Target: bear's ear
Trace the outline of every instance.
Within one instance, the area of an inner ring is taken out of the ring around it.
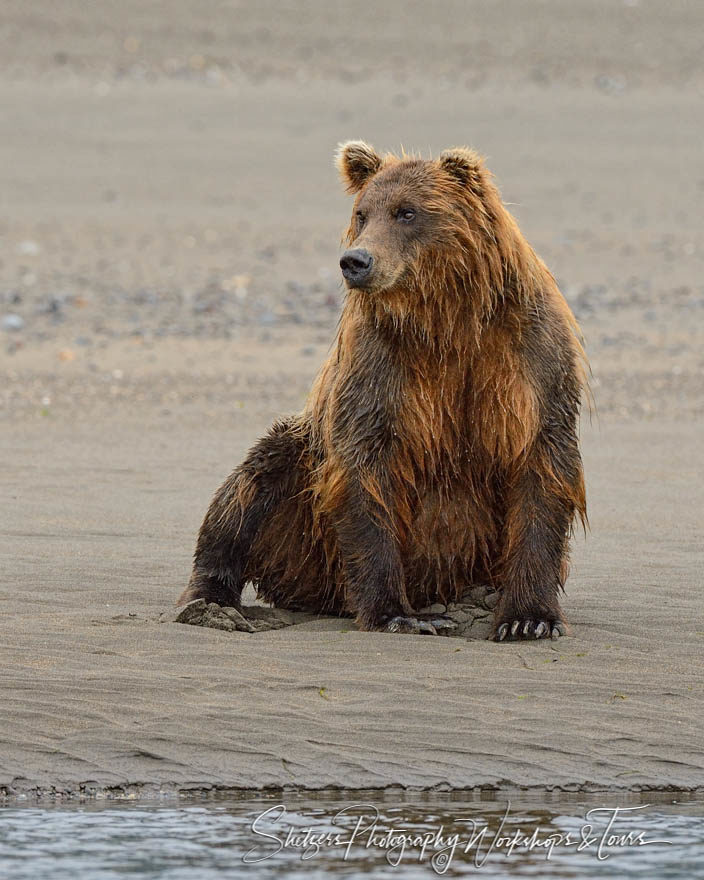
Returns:
[[[443,151],[438,158],[439,165],[463,185],[468,186],[477,192],[481,192],[482,175],[484,168],[482,158],[474,151],[465,147],[457,147]]]
[[[348,192],[353,193],[358,192],[364,185],[381,167],[382,159],[371,146],[362,141],[349,141],[339,144],[335,157],[335,162]]]

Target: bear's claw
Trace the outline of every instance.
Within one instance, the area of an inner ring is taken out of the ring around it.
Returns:
[[[511,623],[502,623],[498,628],[494,636],[495,641],[534,639],[550,638],[555,639],[566,634],[566,627],[562,622],[541,620],[537,621],[529,620],[515,620]]]

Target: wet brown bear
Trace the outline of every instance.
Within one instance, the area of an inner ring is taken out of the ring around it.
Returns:
[[[334,350],[320,371],[303,413],[276,423],[216,493],[199,533],[192,577],[179,602],[200,598],[226,605],[238,605],[243,584],[252,581],[260,597],[282,608],[354,615],[361,629],[434,634],[448,621],[420,619],[414,609],[453,600],[471,583],[493,583],[501,591],[493,634],[495,639],[555,637],[566,632],[557,595],[567,575],[568,540],[575,515],[586,518],[585,494],[577,434],[583,376],[577,325],[550,272],[524,239],[478,155],[464,147],[445,151],[435,160],[379,155],[363,141],[341,145],[336,161],[349,192],[357,193],[341,265],[348,291]]]

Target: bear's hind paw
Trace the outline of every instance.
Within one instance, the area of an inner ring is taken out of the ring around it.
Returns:
[[[452,619],[436,616],[425,618],[420,618],[401,616],[392,617],[383,627],[383,631],[395,633],[414,634],[443,635],[449,635],[451,631],[457,628],[457,624]]]

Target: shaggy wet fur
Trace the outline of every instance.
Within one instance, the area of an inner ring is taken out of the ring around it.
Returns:
[[[501,592],[494,632],[495,638],[556,636],[565,632],[557,595],[568,573],[568,541],[575,516],[587,517],[577,429],[584,378],[578,327],[550,272],[521,235],[478,154],[463,148],[448,150],[435,160],[379,155],[362,141],[342,145],[337,160],[344,182],[356,196],[347,244],[374,257],[371,276],[358,286],[349,285],[334,349],[321,369],[303,413],[276,423],[216,493],[200,530],[191,580],[179,602],[200,598],[237,606],[243,585],[250,580],[262,598],[280,607],[355,616],[362,629],[420,632],[415,611],[435,601],[452,602],[470,583],[493,583]]]

